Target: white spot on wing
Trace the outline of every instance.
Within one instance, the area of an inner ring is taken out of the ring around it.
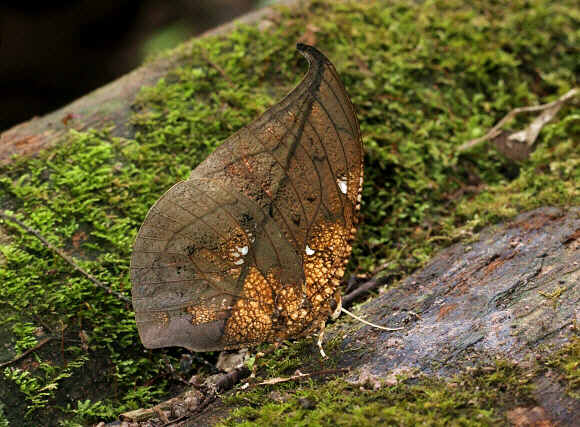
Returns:
[[[305,250],[305,251],[308,256],[314,255],[315,251],[311,249],[307,244]]]
[[[236,248],[241,254],[243,256],[247,254],[249,249],[248,250],[248,246],[243,246],[245,247],[236,247]]]
[[[242,258],[239,259],[233,263],[236,265],[240,265],[244,263],[244,259]]]
[[[337,182],[341,192],[344,194],[347,194],[347,190],[348,188],[346,178],[341,179],[343,180],[339,179],[338,178]]]

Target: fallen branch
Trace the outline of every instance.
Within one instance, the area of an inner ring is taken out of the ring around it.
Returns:
[[[250,375],[250,370],[244,365],[234,369],[228,373],[219,377],[215,383],[208,388],[215,390],[216,393],[221,393],[227,390],[232,387],[239,382]]]
[[[459,151],[463,151],[472,147],[484,141],[493,139],[501,133],[500,128],[507,122],[518,114],[526,112],[533,112],[544,111],[544,113],[537,117],[528,128],[515,134],[511,135],[511,139],[520,140],[523,138],[527,141],[528,145],[532,145],[542,126],[554,117],[563,104],[571,99],[580,92],[579,88],[574,88],[569,91],[558,99],[549,103],[537,106],[519,107],[512,110],[504,117],[488,132],[483,136],[479,138],[473,139],[463,144],[456,149]]]
[[[378,278],[374,278],[364,283],[356,289],[346,295],[342,297],[342,307],[348,307],[356,300],[363,295],[364,295],[384,284],[388,282],[389,278],[387,277],[382,277]]]
[[[77,265],[74,260],[67,255],[60,249],[56,247],[43,237],[39,232],[28,226],[16,218],[0,211],[0,217],[16,224],[39,239],[44,245],[53,251],[68,263],[76,270],[82,274],[92,282],[96,286],[102,289],[107,293],[126,303],[132,308],[132,303],[130,299],[116,291],[113,290]]]

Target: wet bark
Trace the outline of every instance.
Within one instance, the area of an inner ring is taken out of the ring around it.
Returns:
[[[477,241],[469,244],[456,244],[442,251],[423,269],[410,276],[400,287],[387,291],[363,306],[358,313],[366,314],[365,319],[380,325],[392,327],[407,325],[404,331],[390,333],[364,326],[344,340],[342,348],[365,348],[364,354],[358,359],[343,357],[338,365],[358,369],[355,378],[362,372],[383,376],[393,369],[418,368],[425,374],[449,377],[470,367],[492,364],[497,357],[530,364],[545,348],[558,348],[569,340],[580,320],[580,208],[565,210],[554,208],[540,208],[519,216],[512,222],[487,228],[479,234]],[[580,423],[580,401],[567,397],[564,389],[555,378],[543,377],[537,379],[536,399],[551,418],[565,425]],[[332,333],[344,334],[342,326]],[[420,318],[409,313],[419,313]]]

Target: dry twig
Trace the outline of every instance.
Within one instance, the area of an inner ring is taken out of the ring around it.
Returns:
[[[76,270],[82,274],[91,281],[94,285],[103,289],[106,293],[110,294],[129,305],[131,308],[132,304],[130,299],[116,291],[113,290],[77,265],[75,261],[61,250],[53,245],[36,230],[28,226],[16,218],[0,211],[0,217],[16,224],[39,239],[44,245],[53,251],[68,263]]]
[[[207,62],[215,69],[219,72],[222,77],[226,80],[231,87],[235,87],[235,84],[222,68],[216,63],[209,58],[205,53],[202,53],[201,57]]]
[[[298,370],[292,376],[285,378],[275,378],[258,383],[256,386],[263,385],[270,385],[290,381],[302,379],[317,375],[323,375],[348,372],[351,370],[347,368],[342,368],[340,369],[333,369],[320,371],[316,371],[311,373],[303,374]]]
[[[54,336],[50,336],[38,343],[33,347],[27,350],[18,356],[13,359],[6,362],[0,364],[0,368],[3,368],[12,364],[20,360],[28,355],[28,354],[53,341],[55,338]]]
[[[567,102],[580,92],[579,88],[574,88],[569,91],[558,99],[549,103],[537,106],[521,107],[513,109],[504,117],[488,132],[483,136],[479,138],[473,139],[463,144],[456,149],[459,151],[463,151],[487,140],[491,140],[501,133],[501,127],[518,114],[526,112],[533,112],[544,111],[544,114],[538,116],[526,130],[512,135],[512,139],[519,139],[523,138],[528,140],[528,144],[531,145],[529,141],[536,140],[530,136],[536,135],[543,125],[553,118],[562,105]]]
[[[389,279],[388,277],[381,277],[379,278],[374,278],[364,283],[354,290],[348,294],[342,297],[342,307],[348,307],[358,298],[387,283]]]

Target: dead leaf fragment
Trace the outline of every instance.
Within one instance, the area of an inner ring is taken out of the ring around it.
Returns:
[[[517,407],[507,413],[507,418],[510,423],[517,427],[551,427],[557,425],[551,421],[546,412],[541,406],[536,406],[531,408]]]
[[[524,130],[510,134],[507,138],[508,141],[524,143],[529,147],[533,145],[542,127],[553,118],[564,104],[580,93],[580,89],[574,88],[569,91],[558,99],[549,103],[536,106],[514,108],[503,118],[488,132],[484,136],[468,141],[457,148],[458,151],[463,151],[487,140],[492,140],[502,135],[504,131],[500,128],[518,114],[526,112],[536,112],[541,111],[543,112],[527,126]]]

